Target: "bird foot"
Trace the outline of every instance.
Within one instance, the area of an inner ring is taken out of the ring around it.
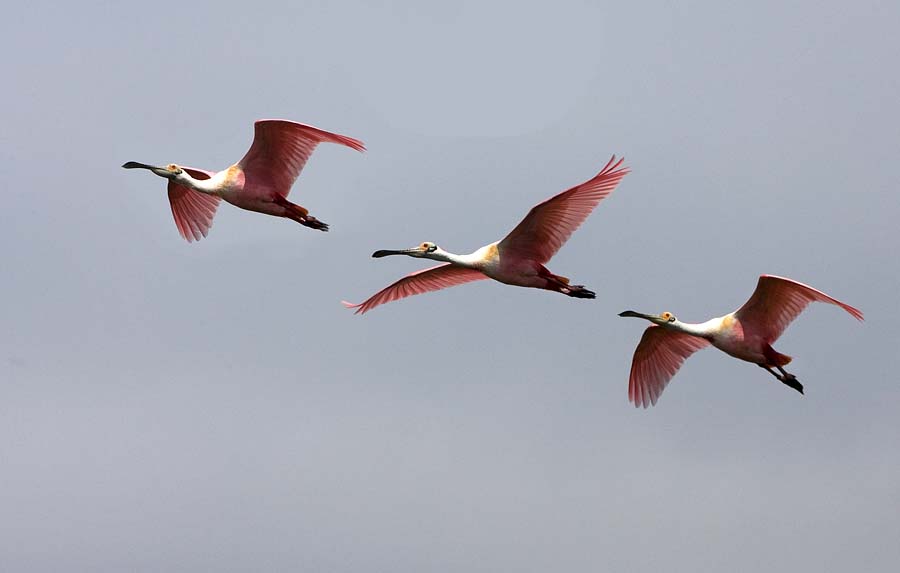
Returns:
[[[804,394],[803,390],[803,386],[797,379],[795,375],[787,373],[778,377],[779,380],[786,385],[798,391],[799,393]]]
[[[329,225],[319,220],[312,216],[308,215],[301,221],[299,221],[302,225],[318,230],[325,231],[329,231]]]
[[[571,297],[579,298],[592,299],[596,298],[596,293],[587,289],[582,285],[569,285],[562,288],[561,292]]]

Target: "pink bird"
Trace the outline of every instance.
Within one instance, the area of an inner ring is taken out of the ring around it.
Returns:
[[[413,273],[395,282],[360,304],[343,303],[349,308],[355,308],[357,314],[366,312],[382,304],[414,295],[488,278],[510,285],[550,290],[579,298],[595,298],[595,293],[580,285],[571,285],[567,278],[553,274],[544,266],[586,219],[601,200],[608,196],[629,171],[613,156],[600,173],[588,181],[561,193],[535,206],[521,222],[502,240],[485,246],[468,255],[457,255],[443,250],[432,242],[425,242],[417,247],[403,250],[378,250],[372,256],[376,258],[392,255],[405,255],[442,261],[440,265]]]
[[[752,296],[742,307],[732,313],[697,324],[680,322],[671,312],[653,315],[624,310],[619,316],[642,318],[654,323],[646,329],[634,353],[629,382],[629,400],[637,406],[655,405],[666,385],[689,356],[710,344],[736,358],[756,364],[774,375],[778,380],[803,394],[803,387],[794,376],[783,369],[793,358],[775,351],[771,346],[780,336],[791,322],[812,302],[822,302],[837,305],[862,322],[863,316],[860,311],[813,288],[790,279],[768,275],[762,275]]]
[[[240,161],[218,173],[172,164],[162,167],[127,161],[122,167],[128,169],[138,168],[147,169],[168,180],[168,194],[173,215],[180,234],[189,242],[207,236],[220,199],[247,210],[291,219],[310,228],[327,231],[328,225],[310,215],[307,209],[286,200],[291,188],[318,143],[327,142],[341,144],[359,151],[365,151],[364,144],[355,139],[286,120],[260,120],[255,122],[254,140],[249,150]]]

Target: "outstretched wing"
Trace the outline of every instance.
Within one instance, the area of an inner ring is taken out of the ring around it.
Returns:
[[[356,309],[355,314],[365,313],[379,305],[415,295],[438,290],[487,278],[484,274],[476,270],[457,266],[450,263],[444,263],[437,266],[415,272],[402,278],[374,295],[362,303],[356,304],[342,302],[347,307]]]
[[[171,209],[178,229],[182,237],[189,242],[206,237],[210,228],[220,200],[219,196],[202,193],[169,180],[167,188]],[[204,180],[209,178],[215,173],[195,168],[181,167],[194,179]]]
[[[807,285],[782,277],[767,275],[762,275],[759,279],[756,289],[748,301],[734,313],[743,326],[745,333],[749,330],[760,335],[770,343],[774,342],[794,319],[812,302],[822,302],[837,305],[859,320],[863,321],[863,314],[857,309],[833,298]]]
[[[630,400],[637,407],[654,405],[670,380],[689,356],[710,344],[708,340],[680,332],[666,329],[652,324],[645,331],[635,351],[630,374],[628,395]]]
[[[286,198],[294,182],[299,175],[313,151],[319,143],[326,142],[341,144],[362,152],[365,148],[362,142],[346,136],[332,133],[299,123],[283,120],[259,120],[254,123],[255,133],[253,143],[248,151],[238,164],[244,172],[245,186],[254,185],[265,186]]]
[[[601,172],[591,179],[557,195],[533,207],[528,214],[498,245],[501,251],[513,252],[541,263],[546,263],[562,246],[579,226],[583,223],[600,201],[609,195],[629,171],[628,167],[621,167],[624,159],[617,160],[614,155]]]

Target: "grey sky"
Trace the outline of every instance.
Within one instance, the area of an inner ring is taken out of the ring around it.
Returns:
[[[12,3],[0,23],[3,77],[0,173],[6,183],[0,221],[2,321],[0,332],[0,569],[7,571],[661,571],[896,571],[900,564],[900,396],[897,154],[900,149],[900,7],[896,2],[539,3],[208,3]],[[589,302],[485,281],[380,307],[361,318],[341,308],[340,299],[358,302],[424,262],[368,257],[377,248],[404,248],[429,239],[452,251],[465,253],[505,235],[533,204],[594,175],[615,152],[634,170],[548,266],[599,293]],[[867,313],[862,325],[832,306],[812,305],[777,343],[808,390],[803,398],[757,368],[708,349],[690,359],[652,410],[635,410],[626,400],[628,368],[644,324],[615,317],[627,307],[697,321],[731,311],[747,299],[761,273],[785,275],[813,285]],[[223,205],[208,238],[190,246],[176,233],[160,178],[118,168],[127,159],[220,169],[239,158],[251,143],[253,119],[284,117],[363,139],[369,153],[322,145],[293,189],[300,202],[333,227],[330,234]]]

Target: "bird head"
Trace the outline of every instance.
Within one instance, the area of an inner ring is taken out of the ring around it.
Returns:
[[[631,317],[642,318],[661,326],[665,326],[676,322],[677,318],[671,313],[667,311],[657,315],[640,313],[635,311],[627,310],[619,314],[620,317]]]
[[[372,258],[379,258],[394,255],[405,255],[418,258],[433,258],[433,255],[440,252],[440,248],[433,242],[424,242],[416,247],[399,250],[379,250],[373,253]]]
[[[159,176],[169,179],[177,180],[185,171],[179,166],[175,164],[169,164],[164,167],[160,167],[141,163],[132,161],[130,161],[122,165],[123,168],[128,169],[133,169],[137,168],[149,170]]]

